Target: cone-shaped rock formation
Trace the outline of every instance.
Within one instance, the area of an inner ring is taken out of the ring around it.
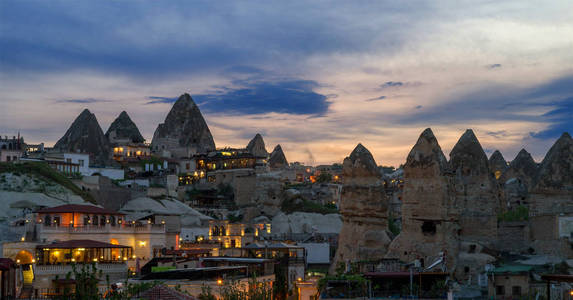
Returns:
[[[265,145],[264,141],[262,137],[258,132],[253,139],[249,142],[246,148],[248,152],[258,157],[268,157],[268,153],[265,147]]]
[[[85,109],[74,121],[66,132],[64,136],[54,145],[54,149],[64,152],[81,152],[90,154],[91,163],[97,165],[104,165],[109,164],[109,144],[97,120],[95,115],[91,113],[88,109]]]
[[[471,129],[468,129],[462,136],[452,150],[450,154],[450,164],[455,175],[456,203],[461,209],[460,214],[461,238],[465,239],[485,242],[494,240],[497,234],[497,215],[501,209],[501,205],[499,185],[495,179],[494,175],[490,173],[488,160],[477,138]]]
[[[271,169],[279,169],[288,167],[288,162],[280,144],[274,148],[274,149],[270,155],[270,157],[268,163]]]
[[[495,150],[493,154],[490,156],[489,161],[490,170],[493,175],[497,178],[495,179],[499,179],[504,172],[505,172],[508,167],[507,163],[503,156],[499,150]]]
[[[557,189],[561,189],[566,187],[573,188],[573,138],[565,131],[550,149],[541,163],[537,178],[537,188],[542,189],[546,189],[550,188]]]
[[[428,128],[420,136],[417,142],[411,150],[404,166],[404,182],[402,214],[402,231],[392,242],[389,248],[388,257],[399,258],[404,261],[411,261],[418,259],[430,260],[443,250],[448,251],[447,264],[450,269],[456,264],[459,247],[459,213],[455,205],[455,194],[451,172],[447,161],[432,131]]]
[[[145,141],[139,130],[135,124],[128,115],[126,111],[122,111],[118,117],[114,120],[108,129],[105,135],[108,139],[110,143],[125,141],[133,143],[142,143]]]
[[[513,178],[515,178],[522,182],[527,189],[531,189],[534,180],[537,173],[538,167],[529,152],[524,149],[522,149],[515,158],[510,164],[508,169],[503,174],[500,181],[504,183]]]
[[[188,157],[196,153],[204,153],[215,149],[215,144],[210,131],[198,107],[189,94],[183,94],[177,100],[168,114],[164,123],[159,124],[154,134],[151,146],[152,150],[159,153],[163,151],[169,151],[172,157]]]
[[[342,216],[343,224],[339,237],[339,246],[331,268],[331,272],[341,263],[380,259],[384,257],[390,241],[387,231],[388,219],[388,209],[389,201],[383,187],[381,177],[374,159],[369,151],[359,143],[350,156],[344,159],[343,166],[343,184],[340,203],[340,212]]]

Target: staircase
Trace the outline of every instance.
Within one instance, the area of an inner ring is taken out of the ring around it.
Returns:
[[[23,265],[22,268],[22,272],[23,284],[22,291],[19,298],[22,299],[28,299],[32,297],[33,293],[33,285],[32,285],[34,278],[34,273],[32,265]]]
[[[19,298],[22,299],[28,299],[32,298],[33,292],[33,286],[30,284],[24,284]]]
[[[24,265],[22,270],[23,280],[24,285],[31,285],[33,282],[34,278],[34,274],[33,269],[31,265]]]

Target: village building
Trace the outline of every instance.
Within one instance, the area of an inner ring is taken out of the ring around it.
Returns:
[[[146,219],[134,220],[129,220],[125,214],[89,205],[82,205],[71,204],[42,209],[33,214],[32,218],[27,219],[25,224],[26,231],[20,242],[4,243],[3,248],[3,256],[11,258],[22,264],[33,265],[42,258],[42,262],[55,262],[49,258],[43,258],[37,250],[38,245],[48,245],[54,242],[62,242],[78,240],[88,240],[94,243],[102,243],[114,245],[123,245],[124,251],[108,250],[117,257],[109,258],[116,259],[119,255],[126,263],[126,271],[128,267],[133,272],[137,272],[137,269],[155,256],[165,248],[177,249],[179,240],[178,234],[173,232],[172,228],[167,228],[165,219],[161,219],[161,216],[152,216]],[[61,262],[63,258],[55,258]],[[46,275],[51,270],[45,270]],[[79,245],[78,248],[87,248]],[[108,246],[102,248],[115,248]],[[68,256],[66,260],[72,260]]]
[[[3,139],[0,135],[0,162],[12,162],[20,160],[23,155],[25,151],[26,146],[24,142],[24,138],[19,136],[18,133],[18,137],[14,136],[10,138],[6,135]]]

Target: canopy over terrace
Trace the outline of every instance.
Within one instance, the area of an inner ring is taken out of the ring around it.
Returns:
[[[107,263],[122,263],[133,258],[133,249],[128,246],[118,245],[90,240],[71,240],[67,241],[43,245],[36,246],[36,255],[37,263],[46,265],[55,264],[88,263],[94,262]]]

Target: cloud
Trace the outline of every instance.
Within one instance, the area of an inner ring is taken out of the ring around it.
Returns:
[[[225,69],[225,72],[235,73],[244,74],[260,74],[264,72],[264,71],[258,68],[250,66],[242,65],[236,65]]]
[[[422,85],[422,83],[420,82],[411,82],[393,81],[389,81],[384,83],[379,86],[378,90],[397,90],[402,88],[411,87],[416,87]]]
[[[501,68],[502,66],[501,64],[497,63],[496,64],[492,64],[487,66],[488,69],[492,69]]]
[[[192,95],[202,110],[207,112],[246,115],[270,113],[272,112],[300,115],[323,115],[327,113],[330,103],[326,96],[313,91],[320,86],[317,82],[309,80],[283,80],[285,81],[267,82],[260,82],[242,81],[236,82],[241,86],[234,88],[228,88],[221,91],[217,91],[207,94]]]
[[[500,130],[498,131],[487,131],[486,134],[499,139],[506,138],[508,135],[506,130]]]
[[[542,115],[542,118],[552,123],[547,129],[536,132],[531,133],[531,136],[535,138],[545,139],[558,137],[564,132],[572,133],[573,127],[573,97],[560,100],[547,105],[553,106],[555,108]]]
[[[149,101],[145,104],[168,104],[176,102],[178,98],[176,97],[167,97],[151,96],[146,97],[152,101]]]
[[[367,101],[376,101],[383,100],[387,98],[386,96],[382,96],[378,97],[365,100]]]
[[[91,98],[86,98],[82,99],[66,99],[56,100],[57,103],[69,103],[86,104],[99,103],[106,102],[110,102],[110,100],[99,99]]]
[[[399,119],[399,122],[422,124],[442,124],[480,122],[514,121],[533,122],[541,124],[550,124],[548,128],[530,133],[532,137],[543,139],[559,137],[563,131],[570,131],[573,126],[573,73],[548,82],[540,83],[529,88],[517,87],[506,84],[487,84],[461,95],[454,96],[442,103],[428,107],[420,112],[405,116]],[[487,135],[496,136],[502,136],[502,131],[490,130]]]

